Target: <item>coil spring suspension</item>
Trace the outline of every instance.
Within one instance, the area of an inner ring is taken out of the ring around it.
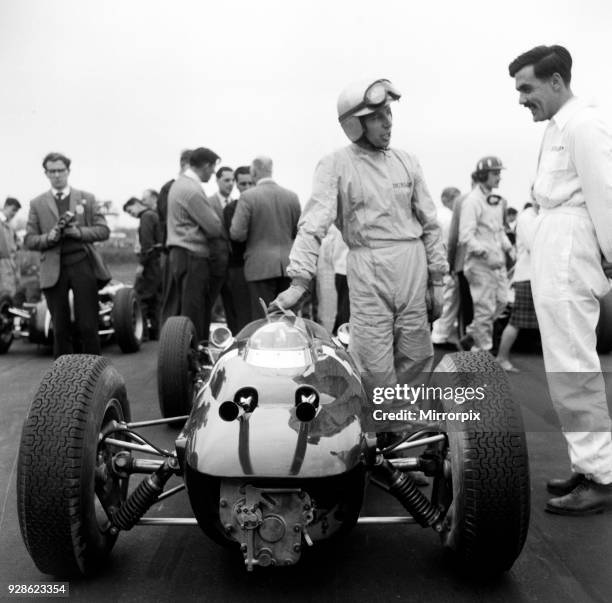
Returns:
[[[165,485],[174,472],[171,466],[172,461],[167,459],[165,463],[151,475],[146,477],[112,516],[112,526],[117,530],[130,530],[144,515],[152,505],[156,502],[158,497],[162,492]]]
[[[383,460],[382,463],[376,466],[377,472],[377,477],[386,483],[389,488],[389,492],[396,497],[399,501],[422,527],[426,527],[433,526],[435,530],[440,525],[442,514],[440,510],[432,504],[424,494],[418,490],[413,478],[409,474],[401,472],[393,467],[387,460]]]

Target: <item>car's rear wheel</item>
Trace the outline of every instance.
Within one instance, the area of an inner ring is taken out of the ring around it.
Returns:
[[[133,353],[140,349],[143,333],[143,321],[142,312],[135,293],[134,289],[130,287],[125,287],[117,290],[113,301],[112,316],[112,322],[116,340],[120,348],[123,353]]]
[[[23,429],[19,453],[17,481],[19,524],[26,547],[39,571],[59,576],[94,573],[109,554],[116,540],[110,529],[109,515],[117,509],[126,498],[128,479],[118,477],[109,469],[114,447],[104,443],[101,434],[116,422],[129,420],[129,408],[124,383],[120,375],[103,357],[85,355],[66,355],[59,358],[45,375],[33,400]]]
[[[596,331],[597,337],[597,351],[601,354],[606,354],[612,351],[612,291],[611,291],[600,300],[600,316]]]
[[[5,354],[9,349],[13,340],[13,318],[8,309],[12,306],[12,297],[6,292],[2,292],[0,295],[0,354]]]
[[[158,383],[158,397],[162,416],[166,418],[189,414],[191,408],[194,389],[194,383],[197,371],[197,337],[194,325],[189,318],[182,316],[175,316],[167,319],[162,329],[159,346],[157,375]]]
[[[445,461],[445,472],[434,480],[432,502],[447,510],[441,537],[443,545],[454,552],[461,566],[470,571],[493,573],[500,573],[510,568],[522,550],[528,529],[530,509],[530,484],[526,441],[520,408],[512,399],[506,374],[487,352],[450,354],[444,357],[436,369],[434,376],[435,384],[453,388],[453,392],[467,392],[467,388],[473,388],[475,395],[483,398],[457,403],[458,398],[442,402],[442,410],[448,413],[481,413],[471,421],[445,420],[447,440],[441,448]]]

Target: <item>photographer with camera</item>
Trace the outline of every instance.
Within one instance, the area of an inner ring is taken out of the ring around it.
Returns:
[[[93,194],[69,188],[68,182],[71,160],[59,153],[50,153],[43,159],[43,167],[51,185],[51,189],[32,200],[26,229],[25,246],[30,249],[40,251],[40,285],[45,295],[53,323],[54,357],[78,351],[89,354],[101,354],[98,333],[98,288],[105,285],[111,276],[91,243],[108,239],[110,232],[105,219],[97,207]],[[73,333],[69,295],[73,291],[75,332]]]

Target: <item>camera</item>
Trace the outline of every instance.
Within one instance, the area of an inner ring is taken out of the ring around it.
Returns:
[[[60,217],[57,223],[57,227],[60,231],[60,232],[64,230],[74,218],[75,214],[70,211],[65,211]]]

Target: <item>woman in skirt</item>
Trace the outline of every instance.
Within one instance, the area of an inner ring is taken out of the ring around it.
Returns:
[[[517,259],[514,269],[513,284],[515,299],[509,321],[502,334],[498,352],[496,359],[503,369],[509,372],[519,372],[510,361],[509,356],[510,350],[516,339],[520,329],[538,329],[538,324],[531,291],[531,271],[530,267],[531,261],[530,253],[537,217],[537,206],[528,203],[525,209],[521,212],[517,220],[516,233]]]

